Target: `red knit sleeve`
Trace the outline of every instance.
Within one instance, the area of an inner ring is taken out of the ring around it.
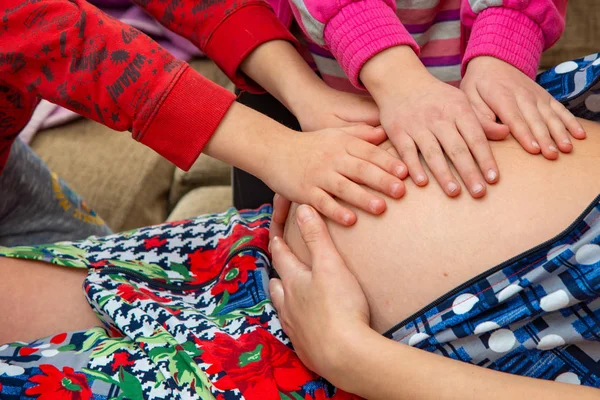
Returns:
[[[188,0],[166,2],[162,0],[132,0],[147,11],[166,27],[191,41],[216,63],[239,88],[253,92],[260,92],[264,90],[242,73],[239,68],[244,58],[260,45],[266,42],[278,39],[290,41],[295,45],[299,46],[295,38],[279,20],[267,3],[262,0],[223,0],[219,1],[209,0],[192,1]]]
[[[35,2],[25,2],[18,0],[3,0],[4,11],[0,11],[0,76],[26,99],[33,97],[43,98],[117,130],[130,130],[136,139],[146,144],[181,168],[188,169],[198,156],[234,100],[233,94],[204,78],[176,59],[145,35],[103,13],[83,0],[39,0]]]

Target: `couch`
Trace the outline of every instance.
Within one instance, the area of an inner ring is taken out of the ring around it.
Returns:
[[[86,200],[115,232],[168,221],[183,219],[202,214],[223,211],[232,205],[232,195],[230,181],[231,171],[228,166],[206,155],[201,155],[189,172],[180,170],[151,150],[131,139],[129,133],[116,132],[90,120],[79,120],[67,125],[43,131],[36,135],[31,145],[52,170],[64,179]],[[541,68],[545,69],[564,61],[600,50],[600,1],[580,0],[569,0],[566,32],[556,45],[543,56]],[[190,64],[207,77],[231,90],[233,86],[223,73],[209,60],[196,60]]]

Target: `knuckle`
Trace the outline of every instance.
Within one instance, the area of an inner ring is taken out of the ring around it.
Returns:
[[[326,211],[327,203],[328,205],[327,197],[324,195],[316,195],[314,199],[314,203],[318,210],[324,212]]]
[[[355,167],[356,169],[356,173],[360,176],[364,175],[367,171],[369,167],[370,164],[362,160],[357,162]]]
[[[483,134],[478,134],[473,137],[472,142],[473,147],[487,147],[489,146],[489,142],[485,135]]]
[[[347,192],[349,183],[347,180],[343,179],[339,179],[335,184],[335,191],[338,195],[342,195]]]
[[[430,159],[441,157],[443,156],[443,154],[439,146],[435,145],[429,145],[423,152],[423,156],[424,154],[425,158]]]
[[[458,158],[462,158],[464,156],[468,153],[470,154],[466,146],[460,145],[455,145],[449,149],[448,153],[450,157],[454,159]]]
[[[318,225],[311,222],[307,222],[304,226],[302,230],[302,232],[304,239],[307,244],[310,243],[316,243],[319,241],[320,233],[320,228]]]

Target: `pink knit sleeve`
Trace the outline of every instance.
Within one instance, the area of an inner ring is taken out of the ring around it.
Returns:
[[[342,67],[352,83],[359,88],[364,88],[359,80],[359,74],[362,67],[373,56],[388,48],[399,45],[409,45],[418,55],[419,47],[400,21],[396,14],[396,5],[394,0],[290,0],[298,23],[313,42],[325,47],[331,52]]]
[[[462,36],[464,53],[462,64],[463,75],[469,61],[478,56],[492,56],[509,63],[517,68],[530,77],[535,78],[540,60],[542,51],[553,45],[559,38],[564,30],[567,0],[493,0],[489,1],[475,0],[462,0],[461,17],[463,32]]]
[[[342,67],[354,86],[364,88],[359,79],[359,74],[362,67],[369,59],[388,48],[399,45],[409,45],[418,54],[420,49],[412,37],[401,23],[392,7],[380,0],[363,0],[350,3],[339,11],[328,23],[325,28],[324,35],[325,41],[330,50]]]

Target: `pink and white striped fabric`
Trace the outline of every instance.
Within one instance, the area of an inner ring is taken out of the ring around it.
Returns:
[[[398,45],[408,45],[413,48],[429,71],[439,79],[453,85],[458,85],[467,62],[474,57],[481,55],[490,55],[510,63],[533,78],[537,69],[542,51],[551,46],[563,32],[567,0],[292,0],[268,0],[285,23],[290,19],[289,5],[298,25],[303,31],[311,58],[325,81],[336,89],[359,93],[363,88],[358,78],[361,66],[369,59],[384,49]]]

